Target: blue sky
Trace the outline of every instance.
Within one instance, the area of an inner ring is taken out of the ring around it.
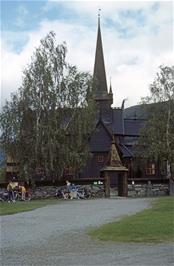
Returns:
[[[96,39],[97,23],[97,16],[98,8],[101,8],[101,23],[103,44],[108,84],[111,76],[114,93],[114,106],[120,106],[123,99],[128,97],[127,106],[133,105],[140,101],[141,96],[148,95],[148,86],[152,82],[159,65],[163,64],[172,65],[173,39],[173,22],[172,1],[109,1],[55,1],[45,0],[5,1],[1,0],[1,32],[2,54],[2,86],[1,90],[2,104],[4,103],[5,98],[9,98],[10,93],[16,91],[20,85],[22,80],[22,72],[26,66],[30,61],[35,48],[39,45],[39,41],[51,30],[55,31],[58,43],[66,41],[68,49],[68,54],[67,58],[70,63],[78,66],[80,70],[93,72]]]

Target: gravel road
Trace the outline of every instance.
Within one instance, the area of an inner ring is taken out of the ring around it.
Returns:
[[[1,216],[1,265],[6,266],[12,265],[17,266],[80,266],[98,266],[102,265],[109,266],[125,266],[129,265],[136,266],[143,266],[147,265],[152,266],[156,265],[161,266],[165,266],[172,265],[173,248],[171,244],[117,244],[110,242],[104,242],[93,240],[86,234],[86,230],[91,227],[109,222],[128,214],[132,214],[150,206],[150,199],[98,199],[94,200],[84,200],[62,201],[58,204],[45,207],[28,212],[7,216]]]

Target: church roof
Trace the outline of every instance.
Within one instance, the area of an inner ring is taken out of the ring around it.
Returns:
[[[123,110],[121,109],[113,109],[113,134],[120,135],[124,134],[124,130],[123,126],[124,128],[123,117]]]
[[[113,109],[113,123],[112,127],[113,129],[113,133],[117,135],[138,136],[139,136],[140,132],[140,131],[145,125],[147,120],[143,118],[143,119],[135,117],[133,118],[126,118],[124,117],[125,113],[125,110],[118,108],[119,109],[115,109],[117,108]]]
[[[119,147],[122,153],[122,156],[125,158],[129,158],[133,157],[133,155],[132,151],[128,148],[122,143],[121,144],[120,142]]]
[[[110,142],[112,137],[112,133],[107,125],[100,119],[96,125],[95,129],[94,130],[91,135],[90,140],[90,151],[93,152],[108,152],[110,149]]]
[[[134,136],[138,136],[140,135],[140,131],[144,126],[145,128],[145,124],[147,120],[143,119],[124,119],[124,133],[125,135]]]

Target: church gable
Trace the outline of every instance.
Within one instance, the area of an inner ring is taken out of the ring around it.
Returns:
[[[99,122],[96,127],[92,135],[91,134],[90,143],[90,151],[93,152],[108,152],[110,149],[111,140],[111,136],[109,132],[102,122]]]
[[[114,108],[113,111],[113,133],[119,135],[123,135],[124,133],[124,124],[123,115],[123,111],[122,109],[118,109]]]

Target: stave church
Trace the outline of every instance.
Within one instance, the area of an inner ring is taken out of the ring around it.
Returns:
[[[103,49],[100,22],[100,16],[98,22],[97,40],[96,47],[93,77],[96,81],[96,85],[95,100],[100,110],[95,129],[91,135],[89,144],[92,156],[79,174],[79,178],[98,178],[102,175],[102,170],[106,165],[108,161],[108,155],[112,152],[113,146],[116,151],[121,165],[127,168],[127,174],[128,180],[134,179],[151,180],[158,178],[163,178],[165,175],[164,171],[160,171],[157,163],[155,161],[146,163],[139,159],[137,164],[137,160],[135,150],[135,145],[140,134],[140,130],[144,127],[147,120],[147,114],[142,109],[140,105],[135,106],[124,109],[124,99],[121,108],[112,108],[113,98],[112,85],[108,90],[106,78],[105,66]],[[110,176],[111,185],[118,185],[119,179],[119,173],[111,171]]]

